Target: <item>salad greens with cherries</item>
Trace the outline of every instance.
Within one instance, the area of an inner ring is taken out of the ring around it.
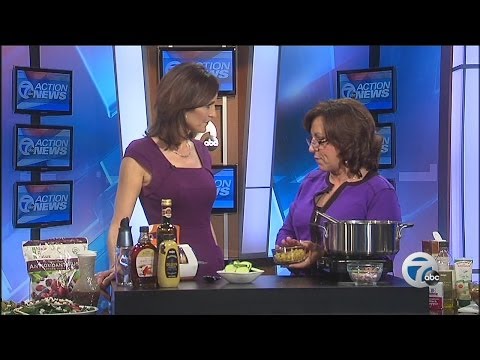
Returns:
[[[40,300],[22,302],[18,304],[12,301],[7,301],[9,302],[2,301],[1,306],[1,315],[39,315],[62,314],[71,314],[90,313],[98,310],[96,307],[79,305],[68,299],[50,298],[45,298]]]

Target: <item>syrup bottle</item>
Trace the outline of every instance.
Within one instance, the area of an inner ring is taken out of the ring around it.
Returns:
[[[152,243],[149,237],[149,226],[140,226],[140,235],[139,240],[136,245],[132,249],[130,258],[131,260],[131,277],[134,288],[156,288],[157,280],[157,259],[158,255],[157,248]]]

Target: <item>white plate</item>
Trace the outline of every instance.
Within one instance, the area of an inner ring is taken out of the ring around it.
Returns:
[[[220,270],[216,272],[218,273],[217,274],[226,280],[231,283],[238,283],[236,284],[245,283],[250,283],[257,279],[260,275],[264,273],[264,270],[253,271],[251,272],[246,273],[234,272],[225,272],[224,270]]]

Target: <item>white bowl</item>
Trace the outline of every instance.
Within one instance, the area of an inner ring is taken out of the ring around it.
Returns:
[[[220,270],[216,273],[226,280],[231,283],[237,283],[235,284],[246,283],[250,283],[257,279],[260,275],[264,273],[264,270],[260,270],[248,272],[249,273],[231,272],[225,272],[224,270]]]

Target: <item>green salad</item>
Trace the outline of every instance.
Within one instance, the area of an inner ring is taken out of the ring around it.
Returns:
[[[10,301],[6,302],[2,301],[1,310],[2,315],[38,315],[61,314],[67,314],[84,313],[96,311],[97,307],[79,305],[68,299],[48,298],[44,298],[44,299],[17,303]]]

